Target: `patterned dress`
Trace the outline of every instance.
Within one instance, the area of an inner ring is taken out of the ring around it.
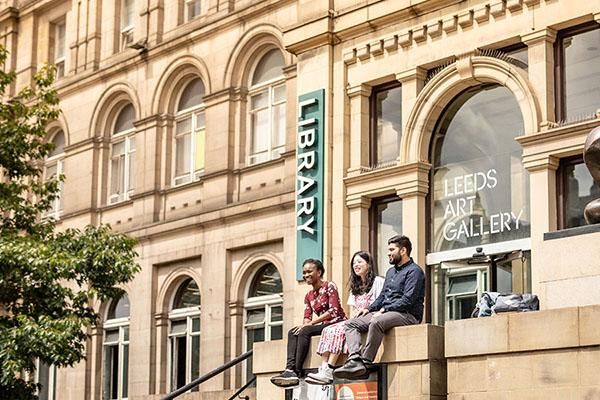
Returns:
[[[317,354],[321,355],[328,352],[336,354],[348,352],[345,346],[345,336],[344,323],[342,322],[326,327],[322,332],[317,350]],[[379,295],[382,289],[384,280],[382,277],[376,276],[372,286],[368,293],[366,293],[356,296],[351,293],[347,304],[357,309],[367,308]]]
[[[304,319],[312,320],[313,312],[317,317],[328,311],[331,317],[329,320],[323,322],[323,324],[332,324],[346,320],[346,315],[340,303],[339,294],[336,286],[334,282],[325,281],[318,291],[311,290],[305,295],[304,304],[305,302]]]

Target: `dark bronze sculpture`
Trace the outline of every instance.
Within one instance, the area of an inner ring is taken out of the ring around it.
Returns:
[[[586,140],[584,150],[584,161],[592,176],[597,185],[600,185],[600,125],[590,132]],[[587,223],[592,224],[600,223],[600,197],[587,204],[584,210],[584,216]]]

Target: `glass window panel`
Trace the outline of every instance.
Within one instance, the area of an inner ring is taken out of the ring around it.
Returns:
[[[173,309],[186,308],[200,305],[200,293],[197,283],[192,279],[188,279],[179,289],[176,296]]]
[[[379,91],[375,93],[376,138],[377,147],[375,163],[381,163],[395,160],[399,154],[399,149],[402,132],[402,104],[401,100],[402,96],[401,86]]]
[[[260,93],[252,96],[251,99],[251,109],[254,110],[261,108],[264,108],[268,106],[268,91],[264,91]]]
[[[118,301],[111,302],[111,305],[107,314],[107,319],[113,319],[127,317],[130,315],[130,306],[128,297],[125,293],[124,295],[120,297]]]
[[[246,324],[253,324],[264,323],[265,321],[265,310],[263,309],[258,309],[256,310],[248,310],[247,313]]]
[[[274,322],[282,321],[283,320],[283,316],[282,307],[280,306],[274,306],[276,307],[271,307],[271,321]]]
[[[253,297],[283,293],[281,277],[277,269],[273,264],[269,263],[263,267],[259,271],[255,276],[251,284],[248,296]]]
[[[65,36],[66,26],[64,22],[55,24],[55,60],[56,60],[65,56]]]
[[[122,18],[121,27],[122,29],[131,26],[133,26],[134,16],[134,9],[135,1],[133,0],[121,0],[123,1],[123,5]]]
[[[262,110],[255,112],[252,116],[252,133],[251,154],[259,153],[268,150],[269,140],[269,114],[268,110]]]
[[[118,342],[119,338],[119,329],[117,328],[118,329],[105,330],[105,337],[104,342],[107,343]]]
[[[477,275],[475,274],[473,275],[459,276],[450,278],[449,284],[448,295],[476,292],[477,288]]]
[[[50,382],[50,366],[42,362],[38,362],[37,373],[38,378],[36,383],[42,385],[38,392],[38,400],[50,400],[49,394]]]
[[[205,130],[201,129],[196,132],[195,153],[195,171],[199,171],[205,169]]]
[[[135,120],[135,111],[132,105],[128,104],[121,110],[116,120],[114,129],[113,134],[117,134],[125,131],[134,129],[133,121]]]
[[[402,232],[402,201],[400,199],[392,201],[384,201],[374,203],[376,238],[375,244],[376,264],[378,267],[378,272],[383,275],[391,265],[388,263],[387,250],[387,242],[389,238]]]
[[[123,193],[124,163],[124,156],[120,156],[112,159],[111,164],[111,189],[110,194],[119,194]]]
[[[184,386],[186,383],[186,337],[180,337],[172,339],[172,389],[175,389]]]
[[[565,111],[563,117],[569,119],[585,116],[591,116],[598,108],[600,104],[600,63],[600,29],[596,28],[590,31],[563,38],[562,45],[564,64],[563,77]]]
[[[50,180],[56,177],[58,168],[58,166],[55,162],[55,164],[48,165],[46,168],[46,180]]]
[[[200,105],[203,101],[203,97],[205,93],[205,89],[202,80],[197,77],[187,84],[180,97],[178,106],[177,110],[179,111],[194,107]]]
[[[123,327],[123,341],[127,342],[128,340],[129,342],[129,328],[130,327],[127,326]]]
[[[193,336],[192,339],[191,366],[191,379],[193,380],[199,376],[199,371],[200,349],[200,336]]]
[[[187,1],[187,10],[188,20],[190,20],[200,15],[201,11],[201,2],[202,1],[198,0]]]
[[[451,303],[450,316],[450,320],[465,319],[470,318],[471,314],[475,307],[477,303],[477,295],[470,296],[457,298],[452,299]]]
[[[52,139],[52,143],[55,147],[49,152],[48,157],[53,157],[61,154],[64,153],[65,139],[64,134],[62,130],[59,130],[54,136]]]
[[[194,114],[196,115],[196,123],[195,128],[196,130],[201,129],[205,127],[205,115],[204,111]]]
[[[200,318],[198,317],[194,318],[192,318],[192,332],[199,332],[200,330]]]
[[[464,92],[451,103],[438,123],[434,140],[432,157],[434,162],[432,229],[432,250],[436,252],[524,238],[529,236],[529,177],[521,162],[521,147],[514,138],[523,134],[523,119],[518,104],[509,89],[494,84],[471,89]]]
[[[566,186],[563,190],[564,204],[565,228],[571,228],[586,225],[583,213],[585,206],[591,201],[600,197],[600,187],[594,181],[582,159],[577,163],[568,163],[562,166],[561,171],[564,177],[563,179]]]
[[[124,344],[123,349],[123,369],[122,390],[122,397],[125,398],[128,396],[128,368],[129,350],[129,346]]]
[[[185,319],[181,320],[171,321],[171,328],[170,333],[173,334],[182,334],[186,332],[187,330],[187,319]]]
[[[118,399],[118,365],[119,363],[118,346],[105,346],[104,369],[104,394],[103,398],[111,400]]]
[[[248,350],[252,349],[252,347],[253,343],[264,342],[264,335],[265,331],[264,328],[260,328],[256,329],[248,329],[247,332],[247,348]]]
[[[186,119],[178,121],[176,125],[176,135],[179,135],[191,132],[191,118],[186,118]]]
[[[277,147],[281,146],[285,144],[286,116],[286,107],[285,103],[273,106],[273,128],[272,135],[273,133],[272,143],[272,147]]]
[[[272,327],[271,328],[271,340],[279,340],[283,338],[283,327],[281,326],[274,326]]]
[[[281,85],[276,87],[273,89],[273,102],[275,103],[282,102],[286,100],[286,87],[285,85]]]
[[[252,85],[254,85],[274,79],[283,76],[282,68],[284,67],[284,61],[282,53],[277,49],[273,49],[264,55],[258,63],[253,75],[252,81]]]
[[[133,190],[135,186],[135,166],[136,160],[135,153],[130,153],[129,157],[128,174],[128,190]]]
[[[190,172],[190,157],[191,135],[187,134],[188,135],[181,136],[176,139],[176,170],[175,172],[176,176],[180,176],[186,174]]]

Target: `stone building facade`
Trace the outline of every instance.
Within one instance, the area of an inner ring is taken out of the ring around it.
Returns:
[[[126,289],[127,296],[98,306],[103,319],[91,332],[86,361],[70,369],[41,368],[40,381],[48,381],[46,399],[154,399],[217,367],[261,341],[275,340],[300,320],[305,287],[297,280],[298,256],[303,248],[296,185],[301,150],[297,134],[304,131],[303,95],[318,92],[322,124],[318,130],[321,202],[314,211],[320,238],[318,244],[329,278],[345,288],[352,252],[369,248],[376,258],[380,275],[386,271],[385,239],[393,233],[404,233],[413,240],[413,256],[427,273],[426,323],[445,325],[446,357],[437,379],[435,396],[428,392],[419,398],[460,398],[478,398],[490,388],[471,388],[455,376],[478,368],[462,361],[493,354],[540,350],[533,348],[466,348],[459,338],[490,331],[485,321],[463,322],[484,290],[537,293],[543,310],[587,306],[578,316],[599,311],[598,228],[580,228],[582,206],[599,193],[581,159],[586,134],[600,123],[600,5],[593,1],[545,0],[402,0],[398,1],[306,0],[129,0],[107,1],[1,1],[0,34],[18,78],[12,92],[29,83],[40,64],[48,60],[58,65],[62,116],[49,127],[49,138],[58,145],[47,163],[47,175],[63,172],[67,178],[53,212],[61,228],[106,223],[137,238],[141,271]],[[225,398],[251,375],[251,365],[242,365],[207,382],[189,398]],[[261,399],[280,397],[262,384],[260,373],[279,368],[271,363],[282,355],[265,350],[254,355],[259,387],[249,393]],[[592,339],[576,352],[595,355],[586,363],[600,367],[600,341]],[[578,319],[574,322],[565,313],[566,335],[594,330]],[[545,348],[577,348],[585,344],[574,339]],[[576,374],[577,385],[597,388],[598,383]],[[439,341],[444,331],[424,329]],[[397,376],[389,384],[407,387]],[[382,360],[401,362],[388,353]],[[392,390],[389,398],[404,398]]]

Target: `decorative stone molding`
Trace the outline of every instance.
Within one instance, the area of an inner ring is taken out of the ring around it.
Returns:
[[[411,46],[410,45],[412,41],[412,36],[413,32],[412,31],[408,31],[408,32],[398,35],[398,42],[401,47],[405,48],[409,46]]]
[[[515,12],[521,10],[523,6],[522,5],[522,0],[507,0],[506,2],[506,6],[511,12]]]
[[[506,2],[503,0],[502,1],[495,3],[491,4],[490,7],[490,14],[496,18],[503,16],[506,12]]]
[[[442,27],[444,32],[448,34],[453,32],[457,30],[458,26],[458,16],[455,15],[444,19],[442,23]]]
[[[370,42],[369,47],[371,55],[376,56],[382,54],[384,50],[383,45],[383,40],[377,40],[379,41]]]
[[[395,77],[399,82],[403,83],[410,80],[416,79],[421,80],[425,80],[428,71],[423,68],[419,67],[415,67],[401,72],[396,74]]]
[[[347,93],[348,97],[352,98],[353,97],[360,96],[369,97],[371,93],[372,89],[372,87],[366,84],[361,84],[356,86],[350,87],[347,89]]]
[[[427,25],[424,25],[424,26],[417,28],[413,31],[413,40],[418,43],[419,43],[423,42],[427,40]]]
[[[443,30],[442,29],[442,22],[441,20],[428,24],[427,27],[427,33],[430,38],[436,38],[442,35]]]
[[[474,55],[478,55],[477,51],[471,51],[473,52],[464,53],[457,56],[456,69],[461,79],[465,80],[473,78],[473,73],[472,58]]]
[[[465,29],[472,26],[473,24],[473,14],[474,14],[473,10],[468,10],[458,15],[458,25],[463,29]]]
[[[528,45],[541,41],[547,41],[553,43],[556,41],[557,33],[556,31],[550,28],[545,28],[547,29],[543,29],[521,36],[522,42]]]
[[[370,208],[371,204],[371,198],[359,195],[359,196],[348,197],[346,200],[346,205],[348,209],[361,208],[366,208],[366,209]]]
[[[398,49],[398,36],[394,35],[393,37],[390,37],[383,40],[383,46],[386,51],[390,52]]]
[[[368,59],[370,56],[370,46],[368,43],[367,45],[360,47],[356,49],[356,54],[357,58],[363,61]]]
[[[526,156],[523,159],[523,164],[524,168],[530,172],[534,172],[543,170],[547,170],[556,171],[559,165],[559,159],[551,155],[545,154],[536,154],[538,155]]]
[[[474,10],[473,16],[476,21],[480,24],[485,22],[489,20],[490,12],[490,5],[486,5],[482,7]]]

